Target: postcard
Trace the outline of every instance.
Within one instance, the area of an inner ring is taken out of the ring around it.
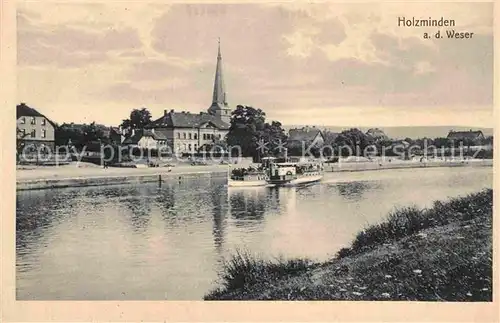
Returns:
[[[373,321],[498,321],[498,296],[494,281],[494,110],[494,4],[474,2],[247,2],[223,3],[139,1],[86,2],[26,1],[3,5],[4,38],[5,73],[11,75],[12,100],[5,100],[4,132],[13,139],[3,148],[6,192],[2,215],[3,247],[3,308],[6,321],[262,321],[301,320]]]

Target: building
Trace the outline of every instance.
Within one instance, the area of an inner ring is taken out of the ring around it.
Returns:
[[[206,112],[194,113],[184,111],[164,110],[164,115],[158,119],[149,124],[144,128],[152,130],[157,134],[161,133],[166,139],[167,143],[174,153],[194,153],[209,147],[218,140],[223,140],[229,131],[231,116],[231,109],[228,104],[223,76],[221,51],[219,41],[217,60],[214,83],[212,103]]]
[[[320,146],[324,144],[325,138],[322,131],[315,127],[310,127],[306,126],[301,128],[290,129],[288,136],[288,140],[287,145],[289,147],[302,147],[303,142],[307,147],[314,143],[316,146]]]
[[[131,147],[136,147],[144,149],[159,149],[167,145],[168,138],[166,132],[160,131],[156,131],[155,129],[151,129],[137,130],[133,129],[130,136],[123,140],[122,144]]]
[[[36,110],[27,106],[24,102],[16,106],[17,132],[19,140],[25,147],[29,145],[33,147],[33,149],[38,149],[41,147],[48,147],[52,152],[55,148],[55,129],[56,125],[48,118]]]
[[[448,135],[446,139],[452,140],[456,142],[462,142],[473,145],[481,145],[485,139],[484,134],[480,131],[471,131],[473,130],[465,131],[455,131],[451,130]]]

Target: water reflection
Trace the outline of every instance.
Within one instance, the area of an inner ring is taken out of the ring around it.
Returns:
[[[155,200],[157,205],[161,211],[161,213],[164,218],[168,216],[175,208],[176,204],[175,195],[175,189],[173,184],[163,184],[161,187],[157,189],[156,199]]]
[[[262,220],[265,213],[267,200],[266,195],[266,188],[247,188],[243,189],[229,189],[229,200],[232,218],[238,220],[236,225],[245,224],[244,220],[257,221]]]
[[[360,200],[364,198],[364,194],[372,190],[381,190],[381,183],[376,181],[355,181],[353,182],[338,183],[332,186],[338,191],[339,195],[343,197],[348,200]]]
[[[211,201],[212,205],[213,219],[213,227],[212,232],[214,240],[214,245],[219,256],[222,256],[223,252],[224,237],[225,231],[227,224],[226,215],[229,210],[228,205],[228,198],[227,189],[225,185],[220,183],[214,187],[210,192]]]
[[[24,210],[16,213],[16,247],[19,252],[23,252],[27,246],[28,241],[32,241],[39,243],[44,234],[44,231],[55,223],[63,221],[65,217],[71,216],[69,210],[78,208],[79,202],[79,195],[78,191],[69,190],[62,194],[57,194],[57,190],[41,190],[37,191],[28,191],[17,194],[16,201],[16,210]]]
[[[157,184],[126,185],[88,188],[30,191],[17,192],[16,237],[16,292],[19,299],[49,300],[54,299],[108,299],[163,300],[167,294],[170,300],[200,300],[206,292],[214,286],[221,259],[233,253],[236,248],[244,248],[264,256],[307,257],[325,261],[340,248],[346,245],[363,226],[380,221],[397,205],[412,205],[426,206],[434,200],[465,194],[492,186],[492,172],[489,168],[469,170],[449,168],[435,172],[414,170],[356,174],[328,174],[323,183],[293,188],[274,188],[228,189],[225,180],[194,179]]]
[[[123,208],[128,211],[123,213],[127,215],[129,220],[135,233],[140,233],[145,231],[149,225],[151,218],[151,214],[152,202],[154,202],[150,196],[155,193],[153,187],[149,186],[141,186],[131,189],[126,195],[132,196],[132,198],[128,198],[121,201]]]

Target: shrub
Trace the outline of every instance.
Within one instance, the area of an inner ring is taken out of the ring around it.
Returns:
[[[237,250],[235,254],[225,261],[221,272],[219,275],[222,281],[222,284],[226,290],[232,290],[244,288],[256,284],[283,277],[297,275],[315,266],[309,259],[297,259],[287,260],[280,258],[273,261],[269,260],[259,259],[251,255],[246,251]]]
[[[354,254],[384,243],[389,243],[400,238],[414,234],[424,229],[436,226],[449,224],[451,222],[462,220],[470,220],[477,217],[486,215],[491,212],[492,206],[493,193],[492,189],[487,189],[478,193],[472,194],[462,197],[454,198],[445,203],[437,201],[433,203],[433,207],[429,209],[419,209],[414,206],[398,209],[390,213],[384,222],[372,225],[357,234],[350,249],[343,248],[337,255],[337,259],[349,254]]]

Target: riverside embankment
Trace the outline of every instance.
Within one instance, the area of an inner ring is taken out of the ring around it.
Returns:
[[[317,263],[304,259],[278,260],[274,261],[257,258],[246,252],[238,252],[226,261],[220,275],[221,287],[205,296],[205,300],[402,300],[425,301],[492,301],[492,225],[493,191],[488,189],[478,193],[451,199],[443,202],[434,202],[433,207],[424,209],[409,207],[392,211],[385,221],[371,226],[359,232],[350,247],[341,249],[333,260]]]
[[[171,181],[180,181],[191,178],[198,178],[202,177],[213,178],[227,177],[227,173],[228,169],[227,165],[191,166],[182,166],[169,168],[165,167],[143,168],[124,168],[78,167],[74,165],[67,165],[58,167],[39,167],[32,169],[18,169],[16,174],[17,190],[25,190],[90,186],[113,185],[135,183],[145,183]]]
[[[177,181],[188,178],[211,177],[227,177],[229,165],[213,165],[193,166],[185,164],[170,168],[165,167],[141,168],[105,168],[97,166],[89,167],[78,167],[78,162],[62,166],[52,166],[25,168],[17,169],[16,177],[17,185],[17,190],[24,190],[89,186],[112,185],[134,183],[146,183],[164,181]],[[390,161],[352,162],[344,162],[332,164],[325,164],[325,172],[350,172],[397,169],[412,168],[451,167],[489,167],[493,166],[493,160],[482,160],[450,161],[439,160],[423,162],[417,161],[404,161],[395,159]],[[241,167],[248,166],[237,164],[232,167]]]

